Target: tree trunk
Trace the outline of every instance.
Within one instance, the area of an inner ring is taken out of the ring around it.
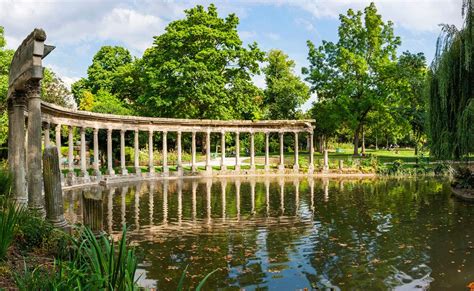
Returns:
[[[356,156],[360,155],[359,154],[359,138],[360,128],[360,124],[355,131],[354,136],[353,142],[354,146],[354,151],[353,155]]]
[[[361,127],[362,133],[362,155],[365,156],[365,131],[363,126]]]
[[[378,151],[378,137],[376,134],[375,139],[375,150]]]

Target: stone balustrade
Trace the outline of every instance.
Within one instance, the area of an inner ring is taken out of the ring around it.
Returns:
[[[241,172],[240,139],[243,134],[248,135],[250,144],[249,149],[250,157],[249,168],[246,172],[256,172],[255,149],[255,134],[261,133],[265,135],[265,155],[263,173],[271,172],[269,146],[270,134],[279,135],[280,149],[280,155],[278,169],[279,173],[285,173],[284,154],[284,134],[292,134],[295,140],[293,173],[300,173],[299,161],[298,136],[303,133],[308,135],[310,155],[308,173],[313,174],[313,128],[314,120],[267,120],[261,121],[233,120],[225,121],[221,120],[154,118],[94,113],[85,111],[67,109],[53,104],[41,102],[41,119],[44,124],[43,128],[44,142],[49,143],[50,130],[55,127],[56,137],[56,146],[61,147],[61,127],[66,126],[68,130],[68,167],[67,184],[72,185],[79,181],[83,183],[89,182],[91,178],[88,173],[86,150],[86,129],[93,129],[93,169],[94,181],[115,177],[136,176],[156,176],[153,154],[154,137],[161,133],[162,141],[161,177],[170,175],[168,163],[168,133],[176,133],[176,149],[177,153],[176,170],[173,174],[180,176],[193,174],[206,175],[214,175],[211,163],[211,134],[220,136],[220,173],[226,173],[237,174]],[[139,162],[139,154],[140,150],[139,137],[140,132],[146,132],[148,136],[148,173],[142,173]],[[99,141],[98,136],[100,131],[106,132],[107,140],[107,172],[102,176],[99,167]],[[206,145],[205,166],[205,172],[198,172],[196,153],[196,135],[199,133],[203,134]],[[228,171],[225,157],[226,147],[226,138],[229,134],[235,136],[235,171]],[[80,133],[80,174],[77,178],[74,173],[74,145],[73,134],[74,128],[78,128]],[[191,160],[190,171],[185,171],[182,160],[183,146],[182,141],[185,134],[191,135]],[[125,144],[126,135],[134,133],[134,161],[126,161]],[[113,162],[113,150],[116,146],[120,148],[120,173],[115,172]],[[120,133],[120,144],[114,146],[112,136],[114,132]],[[126,166],[133,163],[133,173],[129,173]]]

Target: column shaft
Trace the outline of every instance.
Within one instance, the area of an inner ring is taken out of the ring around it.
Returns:
[[[280,148],[280,158],[279,167],[278,167],[280,171],[283,171],[284,169],[284,132],[280,132],[279,134]]]
[[[295,172],[298,172],[299,170],[299,149],[298,136],[298,132],[295,132],[294,135],[295,140],[294,141],[294,164],[293,168]]]
[[[68,176],[71,180],[75,175],[74,170],[74,145],[73,132],[73,128],[72,126],[68,126]]]
[[[239,132],[236,132],[235,140],[235,158],[236,156],[235,165],[235,169],[236,171],[240,171],[240,143]]]
[[[113,168],[113,162],[112,143],[112,129],[107,129],[107,161],[108,165],[107,170],[107,174],[110,176],[114,176],[115,174],[115,172]]]
[[[86,150],[86,149],[85,128],[83,126],[80,130],[81,139],[80,154],[81,172],[81,176],[85,178],[89,176],[88,173],[87,169]]]
[[[137,174],[141,174],[141,169],[139,163],[139,153],[140,155],[139,147],[139,130],[137,129],[135,129],[134,140],[134,165],[135,173]]]
[[[250,170],[255,170],[255,155],[254,138],[254,132],[251,132],[250,135]]]
[[[48,122],[45,123],[44,134],[44,148],[49,147],[50,145],[50,123]]]
[[[96,176],[100,176],[101,174],[99,167],[99,149],[98,134],[99,130],[98,128],[94,128],[93,135],[93,148],[94,154],[93,152],[94,158],[93,166],[94,170],[94,175]]]
[[[61,162],[61,129],[61,125],[59,124],[57,124],[55,128],[55,139],[56,145],[58,152],[59,160],[61,164]]]
[[[177,134],[177,171],[179,175],[180,176],[181,176],[183,172],[182,159],[182,145],[181,141],[182,139],[182,135],[181,131],[178,131]]]
[[[309,142],[309,174],[312,174],[314,171],[314,144],[313,146],[314,139],[313,132],[312,129],[310,133],[309,134],[309,138],[308,136]]]
[[[197,171],[196,162],[196,132],[192,132],[192,146],[191,144],[192,158],[191,164],[192,166],[192,172],[196,172]]]
[[[269,158],[269,137],[270,133],[268,132],[266,132],[265,135],[265,171],[269,171],[270,167]]]
[[[125,152],[125,130],[121,130],[120,133],[120,140],[121,144],[120,148],[121,166],[121,174],[124,175],[128,175],[128,171],[126,167]]]
[[[26,86],[26,92],[28,100],[28,142],[27,151],[28,197],[28,207],[33,210],[38,211],[42,214],[44,213],[43,199],[42,194],[43,185],[42,180],[42,152],[41,129],[42,122],[41,121],[41,110],[40,87],[39,81],[30,81]]]
[[[12,98],[13,98],[9,104],[9,122],[11,126],[9,128],[9,138],[8,149],[10,158],[9,165],[13,180],[13,190],[12,188],[13,200],[19,205],[27,206],[28,198],[26,187],[25,149],[25,118],[24,114],[26,102],[25,95],[22,93],[17,92]]]
[[[162,148],[162,153],[163,157],[162,166],[163,174],[167,175],[169,172],[169,170],[167,160],[167,153],[168,155],[167,146],[167,133],[165,130],[163,133],[163,138],[162,143],[163,141]]]
[[[328,157],[328,151],[326,148],[324,151],[324,160],[323,171],[326,172],[329,170]]]
[[[225,132],[221,132],[221,160],[220,165],[221,171],[225,171],[226,170],[225,159]]]
[[[155,171],[154,165],[153,148],[153,132],[151,129],[149,132],[149,139],[148,143],[149,151],[149,173],[150,175],[154,175]]]
[[[210,163],[211,161],[211,146],[210,137],[210,133],[209,129],[206,133],[206,170],[207,174],[210,174],[212,171],[212,167]]]

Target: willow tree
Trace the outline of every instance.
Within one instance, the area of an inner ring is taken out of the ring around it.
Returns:
[[[436,55],[429,72],[428,77],[429,117],[430,149],[433,156],[446,159],[457,159],[465,157],[474,152],[474,39],[473,6],[474,0],[463,0],[463,12],[464,22],[462,27],[459,31],[454,25],[442,25],[442,33],[438,40]]]

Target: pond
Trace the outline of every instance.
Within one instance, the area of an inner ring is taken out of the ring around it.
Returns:
[[[361,289],[381,290],[392,289],[404,290],[421,289],[444,290],[448,289],[465,290],[468,283],[474,281],[474,206],[460,202],[451,197],[448,181],[431,178],[394,179],[326,180],[308,178],[273,178],[190,179],[143,182],[120,187],[65,192],[66,217],[72,222],[83,222],[118,237],[125,222],[129,230],[128,234],[140,258],[138,283],[142,286],[174,291],[187,265],[185,288],[195,287],[205,275],[217,269],[206,283],[206,289],[264,289],[293,290],[303,288],[332,288],[336,290]]]

